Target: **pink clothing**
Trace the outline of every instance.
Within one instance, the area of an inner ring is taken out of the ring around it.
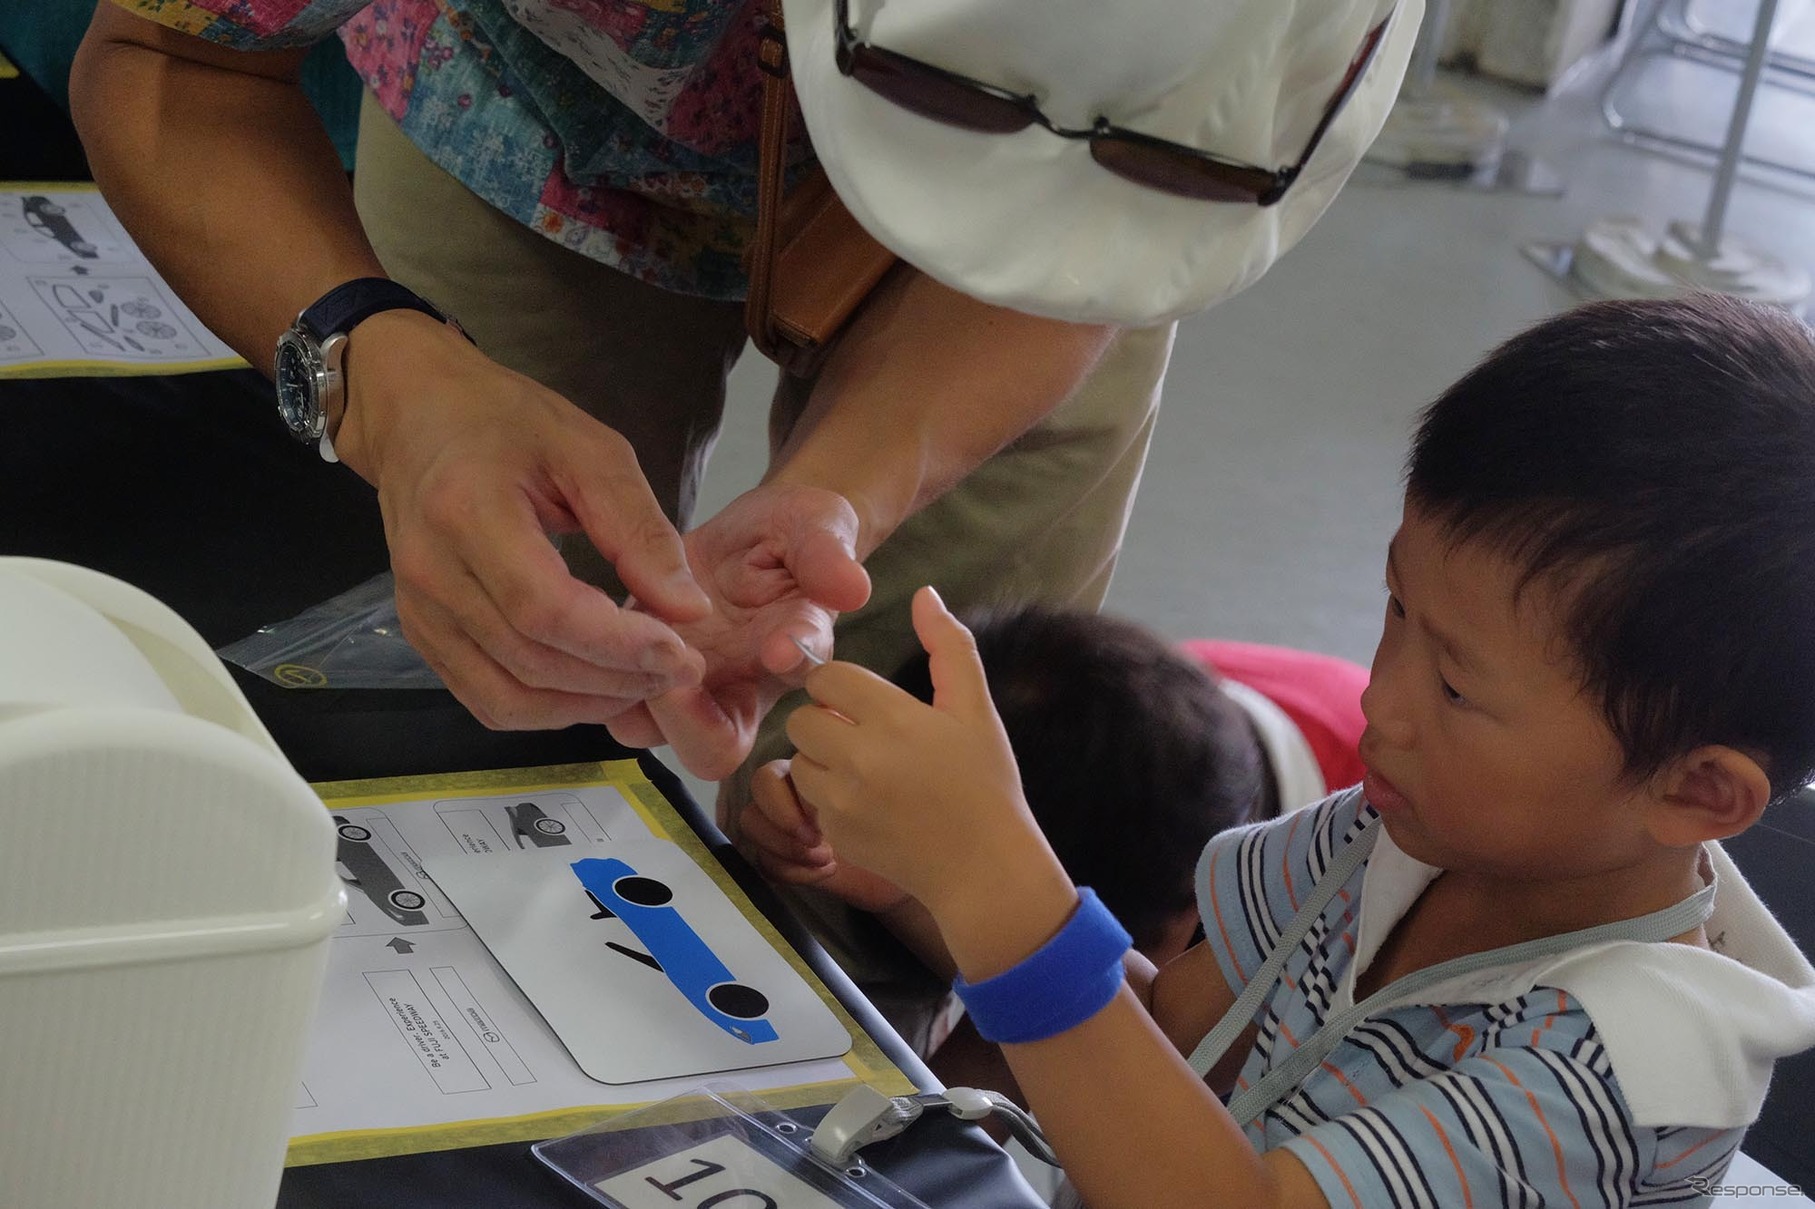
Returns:
[[[1364,770],[1356,748],[1365,726],[1359,699],[1369,680],[1369,669],[1341,658],[1276,646],[1200,638],[1179,644],[1181,649],[1215,675],[1246,685],[1273,702],[1301,732],[1323,774],[1325,784],[1331,792],[1360,782]]]

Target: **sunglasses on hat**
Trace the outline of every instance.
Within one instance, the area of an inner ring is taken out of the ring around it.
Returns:
[[[1018,93],[861,41],[849,20],[849,0],[835,0],[836,62],[840,72],[900,107],[946,125],[987,133],[1014,133],[1036,124],[1062,138],[1087,140],[1092,158],[1102,167],[1132,182],[1191,199],[1273,205],[1285,195],[1358,85],[1381,42],[1390,15],[1368,32],[1299,159],[1287,168],[1268,169],[1114,125],[1100,114],[1089,128],[1063,128],[1044,115],[1033,95]]]

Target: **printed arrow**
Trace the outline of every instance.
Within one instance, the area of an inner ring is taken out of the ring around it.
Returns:
[[[666,973],[658,960],[649,954],[612,941],[606,941],[606,947],[624,956],[628,957],[645,965],[659,973]]]
[[[399,937],[389,942],[386,947],[392,948],[399,954],[406,954],[412,952],[415,947],[412,943]]]

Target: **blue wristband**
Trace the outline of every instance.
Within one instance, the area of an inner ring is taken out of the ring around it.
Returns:
[[[1079,888],[1079,906],[1059,932],[1026,959],[1002,973],[974,984],[957,977],[952,984],[979,1034],[988,1042],[1021,1043],[1041,1040],[1063,1033],[1096,1015],[1113,999],[1125,981],[1123,957],[1131,945],[1131,937],[1090,888]]]

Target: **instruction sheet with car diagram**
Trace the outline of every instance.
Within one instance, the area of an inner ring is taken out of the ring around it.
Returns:
[[[347,913],[330,945],[328,974],[297,1093],[288,1162],[308,1164],[556,1136],[711,1082],[740,1084],[783,1106],[830,1103],[859,1081],[893,1096],[913,1088],[752,904],[633,760],[606,763],[316,785],[336,824],[337,868],[347,890]]]
[[[136,246],[93,185],[0,183],[0,377],[71,376],[109,374],[166,374],[243,366],[244,362],[187,309]]]

